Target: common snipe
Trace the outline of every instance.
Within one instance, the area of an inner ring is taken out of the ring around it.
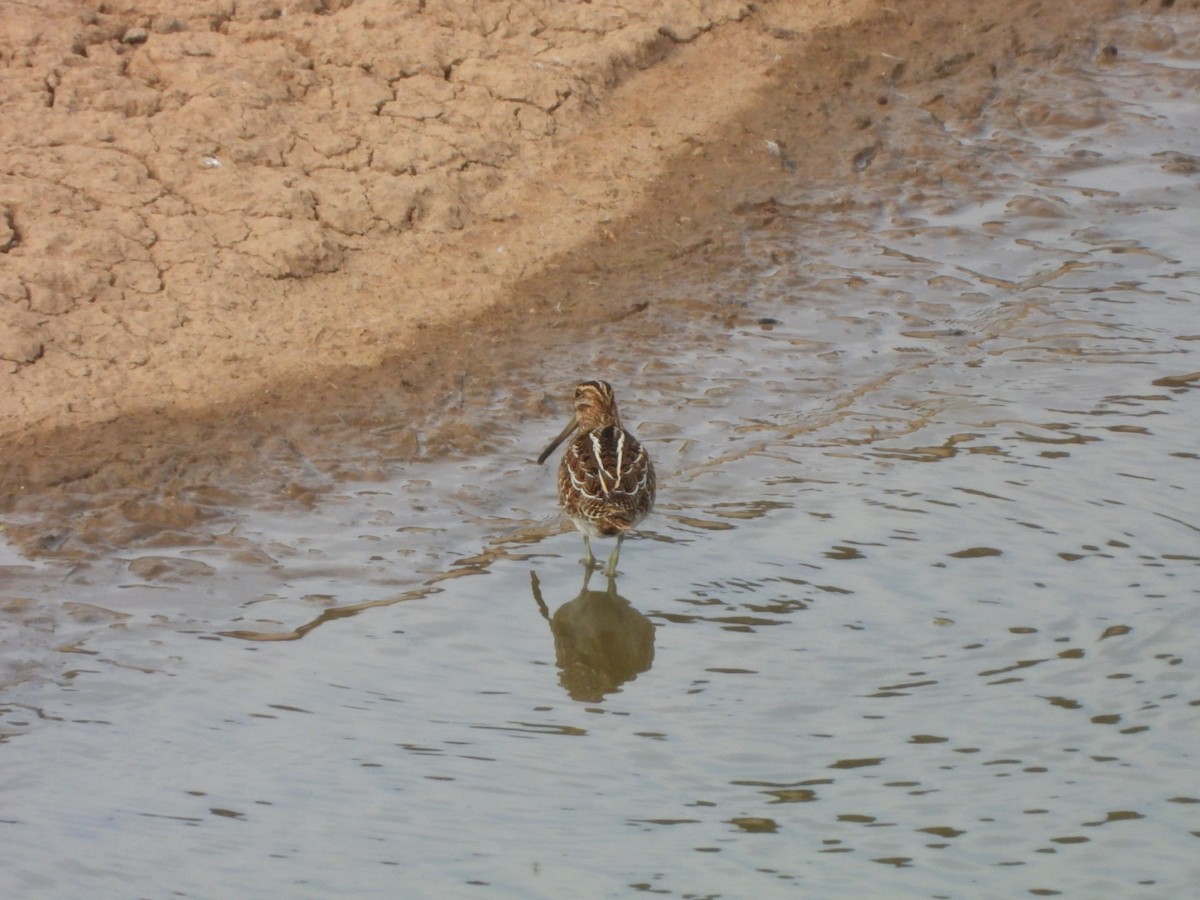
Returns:
[[[649,514],[655,500],[656,478],[649,454],[634,436],[622,427],[612,387],[605,381],[584,381],[575,386],[574,415],[566,427],[537,459],[541,465],[567,437],[576,434],[565,450],[558,470],[557,483],[560,502],[577,529],[583,534],[588,569],[597,566],[589,543],[593,536],[617,536],[617,544],[608,561],[607,575],[614,576],[624,535]]]

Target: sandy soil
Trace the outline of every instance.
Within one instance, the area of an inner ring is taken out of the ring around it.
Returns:
[[[239,465],[233,445],[258,448],[242,465],[280,451],[330,466],[352,434],[369,434],[390,459],[469,448],[481,433],[465,419],[493,404],[497,375],[588,334],[596,325],[644,312],[653,283],[724,264],[723,249],[737,244],[737,204],[764,198],[779,177],[852,182],[857,170],[886,162],[905,178],[921,178],[921,151],[888,131],[890,109],[912,103],[936,119],[970,121],[989,103],[998,72],[1050,64],[1062,52],[1103,54],[1105,23],[1131,5],[1112,0],[994,0],[950,5],[932,0],[691,0],[627,0],[623,3],[352,0],[85,0],[28,0],[0,5],[0,378],[0,427],[6,460],[0,475],[0,509],[66,518],[107,498],[122,523],[143,533],[193,521],[205,504],[180,492]],[[59,548],[62,523],[9,532],[28,550]],[[549,401],[541,385],[507,401],[513,415],[541,414]],[[415,437],[403,424],[446,418],[453,407],[456,424]],[[1165,17],[1197,4],[1154,0],[1143,8]]]

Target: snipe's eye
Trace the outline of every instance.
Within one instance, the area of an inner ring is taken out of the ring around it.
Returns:
[[[583,391],[581,387],[577,387],[574,393],[575,399],[581,398],[583,394]]]

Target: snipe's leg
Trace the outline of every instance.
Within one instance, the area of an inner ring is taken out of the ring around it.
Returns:
[[[616,568],[621,548],[624,538],[624,533],[617,534],[617,544],[608,560],[606,571],[606,576],[613,579],[616,575],[617,570]]]
[[[584,563],[589,572],[598,566],[597,561],[593,554],[590,544],[590,539],[586,532],[583,536],[586,556]]]

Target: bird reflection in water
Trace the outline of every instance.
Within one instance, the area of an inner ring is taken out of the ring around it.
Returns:
[[[588,585],[594,568],[587,567],[582,588],[575,598],[563,604],[551,615],[541,593],[540,583],[536,573],[530,572],[533,596],[543,616],[549,623],[553,634],[561,684],[574,700],[597,702],[652,666],[654,655],[654,624],[617,591],[615,576],[607,576],[604,590],[591,590]]]

